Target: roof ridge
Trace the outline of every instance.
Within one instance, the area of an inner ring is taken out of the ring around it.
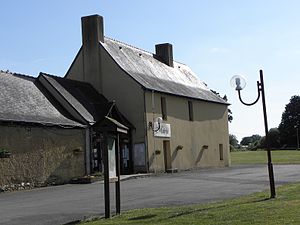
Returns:
[[[53,77],[54,79],[56,78],[66,81],[74,83],[79,83],[87,85],[91,87],[97,91],[90,83],[86,81],[82,81],[70,79],[68,78],[62,77],[55,75],[42,72],[40,72],[40,75],[44,75],[46,76]]]
[[[21,77],[32,78],[30,79],[35,79],[37,78],[30,75],[17,73],[12,73],[12,75],[16,75]]]
[[[43,75],[55,77],[60,78],[64,78],[57,75],[47,73],[43,72],[40,72],[39,75]]]
[[[0,73],[3,73],[13,75],[25,77],[30,78],[37,78],[33,76],[32,75],[24,74],[19,73],[10,71],[8,70],[4,71],[6,70],[0,70]]]
[[[1,73],[13,74],[13,72],[11,72],[11,71],[7,69],[6,71],[4,70],[0,70]]]
[[[105,39],[106,38],[113,41],[117,42],[117,43],[125,45],[132,48],[136,49],[140,51],[145,52],[149,54],[154,55],[155,53],[148,51],[132,45],[118,40],[113,38],[107,37],[105,35]]]
[[[123,42],[113,38],[105,36],[105,38],[120,44],[123,44],[124,45],[140,51],[150,54],[153,56],[153,55],[157,55],[156,54],[147,50],[145,50],[143,49],[130,44]],[[179,64],[187,66],[187,64],[183,63],[173,59],[173,61]]]

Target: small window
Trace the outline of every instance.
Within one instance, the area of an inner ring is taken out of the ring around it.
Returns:
[[[219,144],[219,152],[221,162],[223,159],[224,161],[223,150],[223,144]]]
[[[188,105],[189,115],[189,120],[192,121],[194,120],[193,109],[193,102],[192,101],[188,101]]]
[[[167,113],[166,98],[165,97],[161,97],[161,108],[162,118],[163,120],[167,120]]]

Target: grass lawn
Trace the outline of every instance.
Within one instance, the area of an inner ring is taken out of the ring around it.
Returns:
[[[262,192],[243,197],[216,203],[176,207],[172,207],[148,209],[132,210],[121,214],[110,219],[101,219],[97,221],[82,223],[88,225],[113,224],[117,225],[130,224],[153,224],[157,225],[162,224],[178,225],[195,224],[225,225],[264,224],[277,225],[290,224],[300,224],[300,183],[296,184],[291,184],[279,187],[277,190],[277,199],[268,200],[269,192]]]
[[[266,151],[241,151],[239,152],[231,152],[231,155],[232,165],[247,164],[260,164],[267,163],[267,155]],[[300,162],[300,151],[279,150],[275,150],[277,151],[272,151],[272,160],[273,164],[299,164]]]

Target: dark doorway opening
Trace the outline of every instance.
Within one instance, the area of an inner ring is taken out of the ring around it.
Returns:
[[[92,140],[91,161],[91,173],[94,174],[99,173],[103,173],[104,171],[103,162],[103,158],[104,142],[103,133],[100,131],[94,131],[93,134]],[[120,164],[121,166],[120,171],[122,175],[127,174],[132,174],[133,172],[133,161],[131,143],[130,135],[128,134],[123,134],[119,136],[120,140],[119,141],[120,159]],[[116,139],[112,134],[110,137]],[[115,141],[117,144],[116,140]]]
[[[170,172],[168,171],[172,170],[172,165],[171,156],[170,141],[163,141],[163,144],[164,158],[165,172]]]

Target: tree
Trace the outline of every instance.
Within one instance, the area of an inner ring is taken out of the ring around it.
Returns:
[[[296,147],[297,145],[297,136],[296,132],[298,127],[300,129],[299,124],[300,126],[300,96],[295,95],[291,97],[290,101],[285,107],[285,109],[282,115],[281,123],[279,125],[278,129],[280,133],[280,137],[281,143],[283,146],[290,147]]]
[[[281,143],[280,142],[280,133],[278,128],[271,128],[268,133],[268,137],[269,145],[270,148],[280,148]]]
[[[257,134],[251,136],[249,136],[242,138],[241,142],[239,143],[242,145],[249,146],[247,145],[253,144],[261,139],[261,136]]]
[[[244,146],[248,146],[252,141],[251,137],[249,136],[245,137],[243,137],[240,143],[240,144]]]
[[[238,141],[236,136],[232,134],[229,134],[229,144],[236,148],[237,147],[239,146]]]
[[[255,151],[260,148],[261,148],[261,143],[264,137],[261,137],[261,139],[256,140],[248,145],[248,150]]]
[[[272,148],[279,148],[281,147],[280,134],[279,129],[277,128],[271,128],[268,133],[269,137],[269,147]],[[262,137],[258,146],[258,148],[264,148],[268,147],[266,145],[265,135],[264,137]]]

